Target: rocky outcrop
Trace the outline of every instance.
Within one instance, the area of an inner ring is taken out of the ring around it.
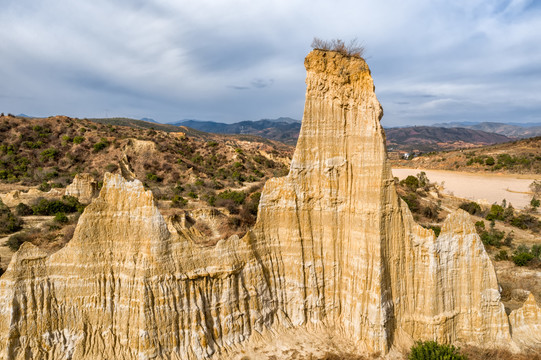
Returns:
[[[269,180],[262,193],[257,224],[242,240],[235,236],[210,246],[202,233],[185,221],[166,221],[155,206],[152,196],[138,180],[128,181],[117,175],[106,174],[100,195],[84,210],[71,242],[49,258],[32,245],[23,245],[0,280],[0,356],[7,359],[171,359],[240,358],[248,347],[253,356],[271,344],[277,348],[305,341],[338,339],[360,353],[385,353],[407,347],[415,340],[431,340],[488,346],[513,346],[525,337],[516,332],[511,340],[509,321],[502,305],[494,269],[467,213],[460,211],[449,215],[439,237],[415,223],[405,203],[397,196],[394,180],[386,157],[384,132],[379,122],[383,113],[376,97],[370,72],[364,60],[317,49],[306,57],[307,79],[306,103],[301,132],[288,177]],[[527,308],[511,322],[516,328],[536,321]],[[276,339],[287,337],[287,341],[275,346]]]
[[[76,197],[82,203],[86,204],[90,203],[92,199],[98,195],[98,185],[94,178],[91,174],[85,173],[80,173],[75,175],[72,183],[66,187],[65,195],[67,195]]]
[[[119,175],[107,174],[99,196],[86,209],[80,219],[73,238],[67,246],[48,258],[32,245],[26,244],[17,252],[0,282],[0,354],[3,359],[31,358],[36,359],[108,359],[205,358],[249,337],[253,331],[261,331],[273,323],[275,308],[261,265],[253,254],[248,239],[242,241],[234,237],[211,248],[196,246],[195,238],[198,234],[187,229],[169,229],[154,203],[151,192],[145,191],[140,181],[127,182]]]
[[[385,137],[379,121],[383,113],[375,94],[369,70],[364,60],[348,58],[336,53],[315,51],[306,57],[307,81],[306,103],[301,132],[289,175],[284,178],[269,180],[263,192],[259,216],[254,232],[270,248],[267,252],[280,281],[271,287],[282,290],[278,299],[294,325],[305,325],[323,323],[339,324],[351,339],[359,339],[359,347],[370,352],[387,352],[393,345],[408,346],[416,339],[482,344],[491,346],[510,339],[507,317],[499,298],[498,285],[493,267],[468,215],[461,211],[449,217],[438,240],[431,231],[416,225],[407,207],[396,194],[394,180],[386,158]]]
[[[40,198],[44,198],[51,199],[58,198],[64,195],[65,190],[60,188],[55,188],[51,189],[47,192],[44,192],[38,189],[32,188],[25,192],[18,190],[14,190],[10,192],[4,194],[0,194],[0,200],[6,205],[10,207],[16,207],[19,203],[30,204]]]
[[[527,299],[524,303],[522,307],[511,312],[509,319],[511,327],[513,340],[520,344],[523,348],[532,349],[537,349],[541,348],[541,308],[537,303],[533,294],[530,293]]]

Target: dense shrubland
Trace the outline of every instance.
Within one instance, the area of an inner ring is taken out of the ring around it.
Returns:
[[[44,192],[68,185],[76,174],[82,172],[91,173],[98,181],[102,179],[104,172],[120,171],[120,164],[125,158],[138,179],[142,181],[145,187],[152,190],[159,206],[189,211],[203,207],[217,208],[228,217],[219,231],[226,236],[233,234],[241,235],[254,224],[261,190],[264,183],[270,177],[287,175],[288,169],[288,160],[292,154],[293,147],[252,136],[213,135],[172,126],[167,127],[168,132],[153,129],[119,126],[103,121],[95,123],[85,119],[75,119],[64,117],[53,117],[45,119],[29,119],[3,115],[0,119],[0,182],[37,187]],[[49,200],[42,199],[31,206],[20,204],[16,209],[0,208],[0,216],[5,219],[5,233],[19,231],[22,225],[22,217],[32,215],[55,216],[54,226],[66,226],[66,214],[71,213],[76,205],[65,199]],[[31,236],[25,233],[14,237],[14,249],[21,238]],[[198,226],[205,231],[205,224],[199,222]]]
[[[531,248],[523,244],[520,245],[515,248],[513,242],[514,235],[512,230],[507,233],[496,229],[496,222],[499,221],[503,223],[522,230],[527,230],[537,234],[541,231],[541,224],[538,218],[533,214],[538,210],[533,205],[529,210],[522,211],[518,211],[504,200],[500,205],[494,204],[487,208],[483,207],[477,203],[471,201],[462,203],[459,207],[473,215],[486,219],[477,221],[475,225],[481,239],[486,246],[497,248],[504,246],[511,249],[511,253],[504,249],[499,250],[495,258],[497,260],[511,260],[518,266],[523,266],[538,267],[541,263],[541,245],[535,244]],[[485,225],[488,220],[489,226]]]
[[[216,140],[209,140],[203,136],[187,136],[183,134],[93,123],[87,120],[62,117],[55,117],[44,119],[30,119],[5,116],[0,118],[0,181],[28,185],[42,185],[45,190],[52,187],[63,187],[70,183],[75,174],[83,171],[92,173],[98,178],[102,178],[104,171],[115,171],[124,152],[131,155],[137,176],[151,188],[158,184],[167,185],[186,182],[186,171],[191,169],[193,176],[204,178],[215,187],[234,187],[246,182],[256,182],[272,176],[280,176],[287,173],[287,163],[275,159],[288,158],[292,151],[291,147],[252,137],[252,142],[243,138],[242,144],[250,144],[240,149],[241,143],[232,136],[216,136]],[[137,141],[151,142],[155,151],[145,150],[144,154],[137,153]]]

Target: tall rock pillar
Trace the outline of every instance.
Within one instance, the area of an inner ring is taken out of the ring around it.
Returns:
[[[380,123],[383,112],[374,92],[374,86],[367,64],[363,59],[346,56],[336,52],[314,50],[306,57],[307,83],[306,101],[301,131],[289,174],[286,178],[269,180],[263,193],[260,217],[255,231],[263,231],[263,235],[280,256],[275,263],[280,267],[278,281],[283,293],[279,296],[293,324],[342,323],[345,331],[362,340],[368,351],[386,351],[389,345],[388,324],[392,310],[388,292],[390,279],[384,263],[381,233],[382,215],[385,211],[384,193],[385,185],[392,177],[386,162],[385,138]]]

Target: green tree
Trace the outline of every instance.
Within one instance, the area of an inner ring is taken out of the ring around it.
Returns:
[[[407,187],[411,190],[414,191],[419,188],[420,184],[419,179],[415,176],[409,175],[408,177],[400,182],[400,185]]]

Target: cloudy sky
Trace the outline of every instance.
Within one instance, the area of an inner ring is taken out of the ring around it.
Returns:
[[[3,0],[0,17],[0,112],[44,116],[60,114],[77,117],[123,116],[137,118],[147,117],[162,122],[195,119],[229,122],[286,116],[301,119],[303,109],[305,85],[304,59],[314,36],[325,39],[339,38],[348,41],[356,37],[366,48],[365,56],[372,70],[378,97],[384,108],[384,126],[460,121],[541,122],[541,0],[393,0],[363,1],[277,0],[273,1],[225,0],[102,0],[84,1],[62,0]]]

